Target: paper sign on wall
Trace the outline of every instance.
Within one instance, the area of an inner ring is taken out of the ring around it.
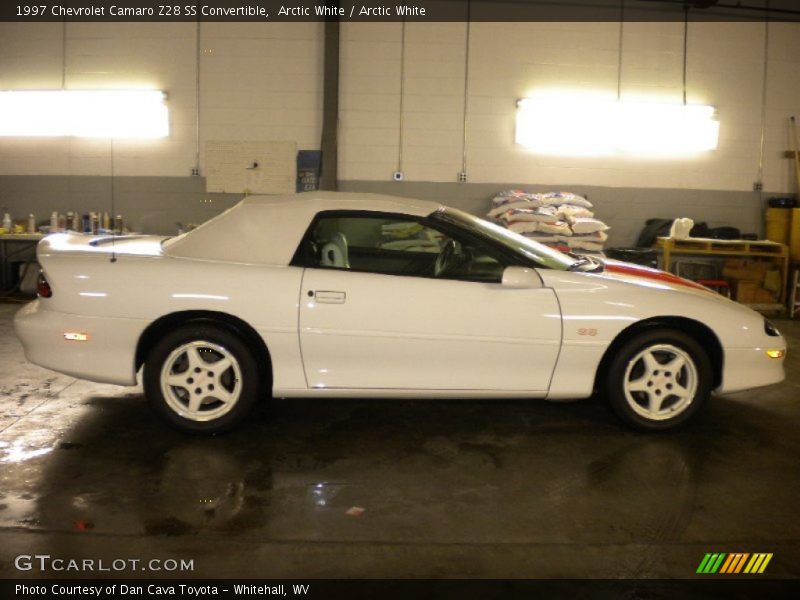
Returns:
[[[297,180],[296,189],[297,193],[318,190],[320,185],[321,163],[321,151],[317,150],[299,150],[297,156]]]
[[[295,192],[297,147],[295,142],[247,142],[225,141],[206,141],[206,192],[260,194],[290,194]]]

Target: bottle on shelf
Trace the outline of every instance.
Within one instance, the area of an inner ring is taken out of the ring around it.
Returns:
[[[31,213],[28,218],[27,229],[27,233],[32,234],[36,233],[36,221],[35,214]]]
[[[3,217],[2,223],[2,227],[8,231],[10,233],[11,233],[13,229],[10,215],[7,211]]]

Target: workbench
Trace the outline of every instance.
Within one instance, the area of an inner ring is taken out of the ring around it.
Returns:
[[[12,270],[12,263],[17,262],[32,262],[36,260],[36,247],[38,243],[45,235],[37,233],[35,234],[0,234],[0,291],[8,291],[12,286],[14,280]]]
[[[786,245],[766,240],[723,240],[704,238],[694,238],[680,239],[664,237],[658,237],[656,241],[656,247],[662,250],[662,270],[671,272],[673,255],[696,255],[716,257],[733,257],[747,259],[771,260],[777,264],[781,274],[781,288],[779,296],[779,302],[764,304],[746,304],[751,308],[761,311],[784,311],[786,304],[786,295],[789,265],[789,250]]]

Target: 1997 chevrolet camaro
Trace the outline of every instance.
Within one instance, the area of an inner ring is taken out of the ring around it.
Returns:
[[[688,420],[714,392],[723,394],[782,381],[785,341],[771,323],[752,310],[669,273],[625,263],[563,254],[472,215],[429,202],[366,194],[310,193],[283,197],[252,196],[194,230],[178,236],[95,237],[72,233],[48,235],[39,245],[39,298],[19,311],[14,324],[29,361],[85,380],[134,386],[140,369],[146,396],[161,415],[184,430],[206,433],[229,429],[242,421],[261,396],[290,397],[511,398],[578,399],[600,392],[623,421],[639,429],[666,429]]]

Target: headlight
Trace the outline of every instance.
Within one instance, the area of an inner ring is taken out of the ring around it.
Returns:
[[[765,319],[764,322],[764,327],[765,333],[769,336],[776,337],[780,336],[780,332],[769,320]]]

